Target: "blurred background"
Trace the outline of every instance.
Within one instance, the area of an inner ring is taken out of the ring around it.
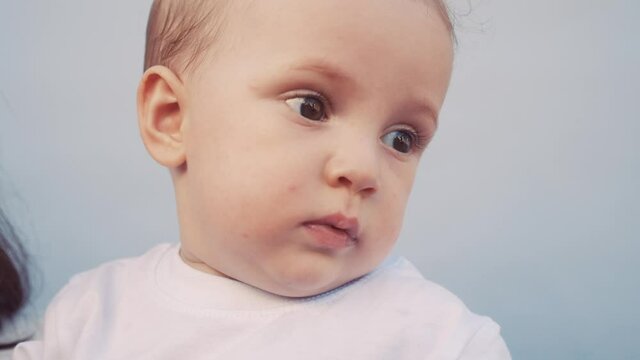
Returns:
[[[640,100],[640,2],[628,0],[590,1],[459,0],[451,2],[458,19],[458,48],[453,79],[438,134],[424,156],[396,252],[408,256],[426,276],[458,294],[473,311],[490,316],[500,324],[514,359],[640,359],[640,264],[640,119],[638,108]],[[137,134],[135,92],[142,69],[145,23],[151,1],[0,0],[0,201],[22,232],[34,269],[35,293],[28,311],[40,315],[52,297],[71,275],[115,258],[141,254],[156,243],[178,241],[172,186],[168,173],[149,159]]]

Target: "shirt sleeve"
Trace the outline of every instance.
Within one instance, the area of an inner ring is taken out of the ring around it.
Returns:
[[[56,359],[57,345],[56,323],[55,319],[57,310],[56,309],[55,302],[48,307],[43,327],[33,339],[19,344],[14,348],[12,360],[31,360]],[[44,339],[47,339],[46,343]]]
[[[21,343],[15,347],[13,351],[12,360],[25,360],[44,359],[44,352],[43,345],[42,341],[36,340]]]
[[[479,329],[469,342],[460,355],[459,360],[511,360],[511,356],[506,344],[500,334],[500,326],[491,321]]]
[[[92,292],[87,289],[84,278],[76,276],[57,294],[47,308],[42,328],[33,340],[24,342],[17,345],[13,353],[13,360],[49,360],[72,359],[74,343],[80,338],[83,328],[83,324],[91,313],[94,304]]]

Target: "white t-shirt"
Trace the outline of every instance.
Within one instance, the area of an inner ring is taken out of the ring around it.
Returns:
[[[19,341],[33,337],[38,326],[38,316],[30,304],[28,304],[11,319],[3,323],[2,331],[0,331],[0,342],[3,346],[0,350],[0,360],[7,360],[11,359],[11,354],[13,350],[4,344],[14,344]]]
[[[47,310],[43,340],[27,342],[18,346],[14,353],[14,360],[31,359],[295,359],[399,360],[406,359],[510,359],[510,355],[499,333],[499,326],[490,319],[471,313],[459,299],[443,288],[424,279],[406,259],[398,258],[388,261],[370,274],[332,291],[312,297],[300,299],[285,298],[265,292],[234,280],[210,275],[191,268],[179,258],[179,246],[166,244],[157,246],[141,257],[115,261],[74,277],[55,298]]]

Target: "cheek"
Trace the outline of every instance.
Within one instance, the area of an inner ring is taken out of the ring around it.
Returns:
[[[384,238],[380,241],[386,242],[391,241],[396,238],[400,231],[402,225],[404,212],[405,207],[397,203],[387,205],[385,207],[385,211],[378,214],[379,218],[377,222],[377,233],[384,234]]]
[[[416,162],[406,163],[393,163],[386,168],[386,174],[388,175],[385,179],[383,185],[386,192],[384,201],[397,212],[398,211],[402,212],[406,206],[410,194],[413,186],[416,172],[417,160]]]
[[[292,183],[287,186],[287,191],[289,195],[294,195],[298,192],[299,188],[299,185]]]
[[[376,222],[375,220],[376,233],[380,234],[384,234],[384,238],[379,241],[388,242],[396,239],[400,231],[402,224],[406,207],[411,190],[412,182],[412,177],[405,178],[395,177],[393,185],[386,185],[387,190],[384,196],[376,206]]]

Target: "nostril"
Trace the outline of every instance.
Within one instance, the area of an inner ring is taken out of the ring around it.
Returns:
[[[367,187],[369,188],[362,189],[361,192],[364,196],[370,196],[374,194],[377,191],[375,187]]]
[[[350,181],[346,176],[342,176],[340,177],[339,177],[338,181],[341,185],[350,186],[352,185],[351,179]]]
[[[360,193],[365,196],[369,196],[373,194],[377,191],[377,184],[373,181],[369,181],[366,179],[353,178],[348,176],[340,176],[337,180],[338,185],[342,187],[348,188],[352,191],[356,193]]]

